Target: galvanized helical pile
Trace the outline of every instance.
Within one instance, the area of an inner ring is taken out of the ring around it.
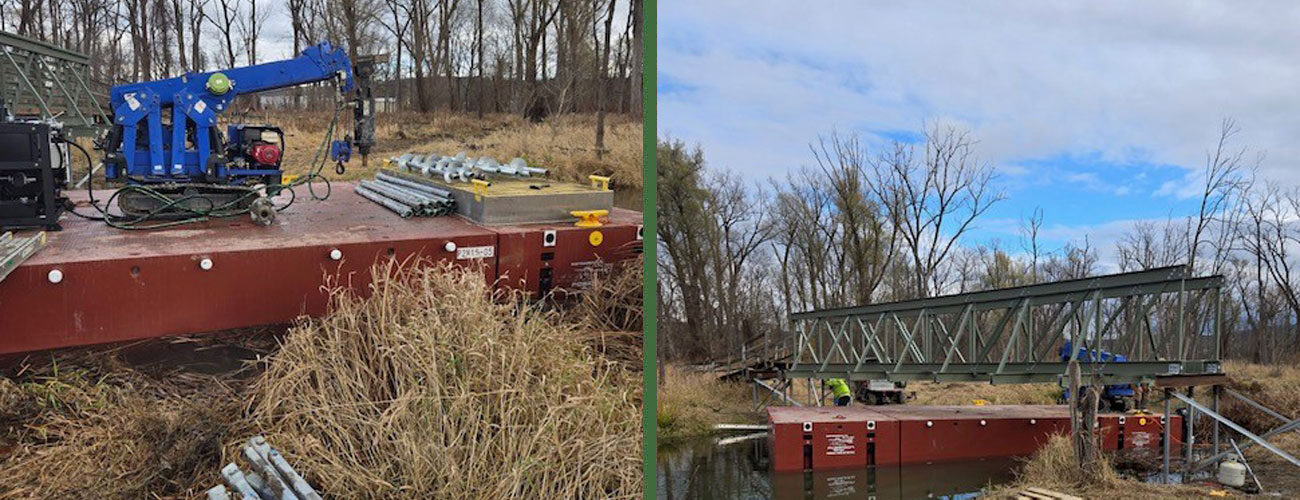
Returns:
[[[447,215],[455,212],[455,202],[448,190],[410,181],[378,172],[374,180],[363,180],[354,188],[357,193],[394,212],[404,218],[414,217],[427,217]]]
[[[409,153],[390,158],[389,163],[400,170],[428,177],[440,178],[447,183],[458,181],[469,182],[473,179],[486,179],[492,176],[525,177],[545,176],[549,173],[547,169],[529,166],[523,158],[517,157],[507,163],[503,164],[493,157],[483,156],[476,158],[468,157],[464,151],[454,156],[446,156],[435,153],[424,155]]]

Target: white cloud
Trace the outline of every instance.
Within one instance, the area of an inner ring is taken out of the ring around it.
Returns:
[[[1012,164],[999,164],[995,166],[995,170],[1001,175],[1016,176],[1023,176],[1028,175],[1030,171],[1028,167]]]
[[[1205,177],[1201,171],[1193,170],[1188,172],[1181,178],[1164,182],[1152,194],[1153,197],[1168,197],[1179,200],[1187,200],[1195,198],[1202,195],[1205,182]]]
[[[941,2],[889,3],[829,2],[814,8],[795,2],[775,2],[667,0],[659,5],[659,74],[695,87],[689,98],[666,94],[659,99],[659,126],[688,141],[702,143],[713,163],[772,176],[808,161],[806,143],[834,127],[868,130],[916,130],[925,119],[952,119],[972,125],[986,159],[1000,165],[1021,158],[1045,158],[1062,152],[1101,151],[1104,162],[1127,163],[1138,151],[1145,162],[1199,167],[1223,117],[1234,117],[1242,127],[1239,142],[1270,153],[1262,175],[1288,183],[1300,183],[1300,120],[1294,119],[1300,96],[1294,89],[1300,78],[1300,30],[1292,29],[1300,19],[1300,4],[1236,2],[1003,2],[997,3]],[[999,167],[1009,175],[1021,171],[1014,167]]]

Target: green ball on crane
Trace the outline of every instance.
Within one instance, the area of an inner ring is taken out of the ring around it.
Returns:
[[[229,91],[232,85],[229,79],[224,73],[217,72],[210,75],[206,84],[206,87],[208,91],[215,95],[223,95]]]

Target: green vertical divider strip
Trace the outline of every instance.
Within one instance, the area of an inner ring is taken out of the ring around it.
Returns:
[[[644,262],[643,309],[643,486],[644,498],[656,499],[657,477],[656,443],[657,377],[656,363],[657,279],[657,169],[656,54],[656,22],[657,12],[655,0],[645,0],[642,9],[643,34],[642,38],[643,48],[643,223],[644,230],[643,247]]]

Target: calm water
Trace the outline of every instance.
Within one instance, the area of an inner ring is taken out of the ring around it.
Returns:
[[[658,494],[660,499],[820,499],[843,498],[890,500],[899,499],[957,499],[976,498],[983,487],[1012,480],[1017,462],[1013,459],[993,459],[969,462],[851,470],[821,471],[810,473],[775,473],[770,470],[766,438],[759,438],[734,444],[718,446],[713,439],[696,441],[658,451]]]

